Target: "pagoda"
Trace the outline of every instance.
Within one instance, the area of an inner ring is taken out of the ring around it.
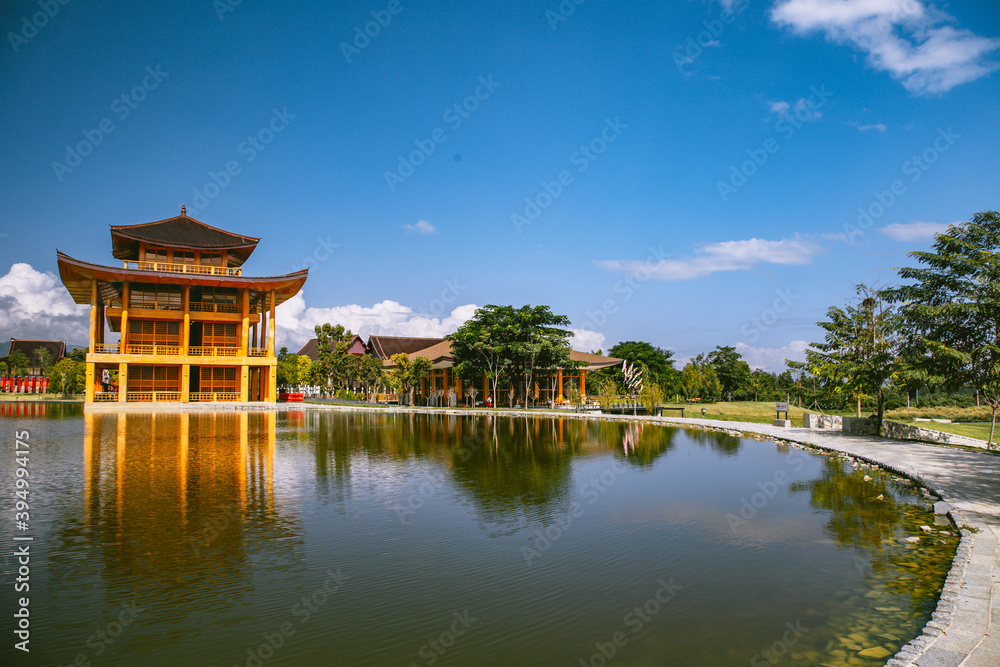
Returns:
[[[183,205],[180,216],[143,224],[111,226],[112,255],[123,262],[121,268],[88,263],[56,251],[60,277],[77,304],[90,304],[89,347],[86,359],[86,402],[275,402],[276,396],[275,308],[299,292],[307,277],[308,270],[273,277],[246,277],[240,268],[253,252],[260,239],[220,230],[188,216]],[[119,342],[106,342],[106,332],[119,333]]]

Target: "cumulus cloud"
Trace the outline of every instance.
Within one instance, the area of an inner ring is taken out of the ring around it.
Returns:
[[[89,306],[76,304],[66,289],[52,272],[40,273],[27,263],[16,263],[0,280],[0,336],[7,339],[11,338],[66,341],[69,346],[87,344],[89,333]]]
[[[605,336],[601,333],[584,329],[570,329],[574,335],[570,340],[570,345],[573,349],[585,352],[596,351],[603,348],[605,341]]]
[[[409,307],[390,300],[382,301],[371,306],[349,305],[324,308],[307,306],[301,291],[276,310],[276,334],[279,346],[287,346],[290,351],[296,351],[310,339],[315,336],[314,327],[325,323],[340,324],[353,332],[364,336],[373,335],[388,335],[422,337],[440,337],[453,332],[463,323],[471,318],[478,306],[471,304],[456,307],[448,315],[436,316],[416,313]]]
[[[970,31],[947,25],[955,20],[941,11],[925,6],[921,0],[780,0],[771,12],[771,20],[802,34],[819,32],[832,42],[850,44],[867,54],[867,61],[873,68],[888,72],[913,94],[920,95],[946,92],[956,86],[979,78],[1000,67],[989,55],[1000,48],[1000,39],[981,37]]]
[[[427,235],[437,233],[438,230],[426,220],[419,220],[415,225],[405,224],[403,226],[404,230],[410,233],[418,233],[422,235]]]
[[[775,241],[753,238],[748,240],[737,240],[714,243],[699,248],[694,256],[677,259],[661,259],[657,262],[638,260],[599,260],[594,262],[598,267],[609,271],[626,273],[642,278],[646,277],[662,281],[679,281],[695,279],[721,271],[748,270],[765,263],[788,265],[803,265],[811,262],[812,257],[824,251],[822,246],[802,238],[784,239]]]
[[[799,361],[805,361],[805,351],[809,346],[808,342],[800,340],[795,340],[784,346],[772,348],[762,347],[756,347],[740,342],[735,345],[736,349],[752,369],[762,369],[769,372],[782,373],[786,368],[786,360]]]
[[[896,223],[878,228],[879,232],[896,241],[905,242],[921,241],[932,239],[937,234],[946,232],[949,225],[945,223],[925,222],[917,221],[909,223]]]

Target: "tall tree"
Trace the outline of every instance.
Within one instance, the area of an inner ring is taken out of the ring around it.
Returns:
[[[731,401],[734,395],[741,398],[750,393],[751,375],[751,369],[734,346],[717,346],[707,357],[708,362],[713,365],[724,395]]]
[[[649,380],[656,383],[670,394],[676,387],[679,377],[678,371],[674,368],[673,351],[655,346],[649,342],[637,341],[623,341],[608,349],[608,356],[626,360],[630,366],[637,365],[645,369],[645,377]],[[620,385],[623,381],[623,374],[620,366],[599,371],[595,376],[595,380],[599,381],[605,378],[610,378]]]
[[[571,332],[563,328],[571,323],[566,316],[553,314],[548,306],[534,306],[526,305],[521,307],[488,305],[480,309],[454,333],[449,335],[452,353],[456,360],[456,370],[461,377],[468,379],[484,374],[489,377],[495,401],[501,375],[508,375],[512,387],[525,387],[525,374],[534,374],[536,369],[572,368],[576,365],[569,357]]]
[[[44,374],[54,361],[52,353],[46,347],[39,347],[34,350],[32,355],[37,366],[42,372]]]
[[[704,354],[699,354],[688,362],[682,370],[680,384],[681,391],[687,399],[695,398],[713,403],[721,398],[721,384],[714,368],[707,360]]]
[[[357,362],[348,352],[350,344],[354,337],[351,331],[340,325],[334,326],[326,322],[321,326],[317,325],[314,330],[317,338],[317,360],[312,366],[313,381],[322,387],[325,393],[342,386],[350,380],[352,375],[352,366],[356,366]]]
[[[423,378],[430,374],[432,367],[432,362],[426,357],[417,357],[411,360],[408,354],[398,353],[390,357],[396,366],[390,373],[393,378],[391,384],[399,386],[400,394],[408,394],[408,404],[413,405],[413,389],[420,384]]]
[[[811,344],[806,350],[806,363],[788,363],[792,368],[807,369],[815,376],[823,378],[834,392],[848,394],[857,401],[859,417],[861,399],[867,396],[875,397],[877,406],[876,434],[881,436],[886,394],[889,382],[898,369],[900,322],[896,309],[884,300],[876,289],[865,285],[857,285],[856,298],[846,303],[844,308],[830,307],[827,313],[828,320],[817,324],[826,332],[824,342]]]
[[[8,361],[12,375],[18,376],[22,376],[26,374],[27,370],[30,366],[30,360],[24,353],[19,350],[16,350],[9,354]]]
[[[948,226],[946,232],[936,235],[932,252],[915,251],[908,254],[924,266],[899,268],[900,277],[914,282],[885,290],[886,299],[898,303],[907,326],[907,344],[917,366],[926,371],[929,380],[952,390],[967,384],[972,385],[992,410],[989,442],[992,447],[995,434],[996,415],[1000,402],[1000,215],[994,210],[974,214],[971,221]]]

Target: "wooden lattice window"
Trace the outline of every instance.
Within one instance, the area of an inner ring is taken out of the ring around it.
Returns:
[[[142,283],[136,283],[131,286],[130,290],[129,307],[134,308],[165,310],[182,310],[183,296],[180,287],[175,285],[162,285]]]
[[[202,345],[206,347],[239,347],[239,335],[236,323],[212,322],[205,322],[203,328]]]
[[[179,368],[175,366],[162,367],[129,365],[128,370],[128,383],[127,388],[129,392],[147,392],[178,391],[180,386],[179,379]]]
[[[200,370],[199,392],[234,393],[238,391],[236,376],[236,368],[232,367],[208,367],[202,366]]]
[[[143,345],[180,346],[180,322],[173,321],[138,320],[133,319],[128,321],[128,335],[127,342],[131,345]]]

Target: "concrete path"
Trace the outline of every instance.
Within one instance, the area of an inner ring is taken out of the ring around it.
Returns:
[[[893,667],[916,665],[923,667],[1000,667],[1000,496],[1000,454],[866,436],[846,436],[835,430],[774,427],[766,424],[663,417],[653,421],[759,434],[845,453],[920,480],[952,506],[951,517],[958,526],[967,526],[980,531],[963,530],[961,543],[936,611],[921,635],[905,646],[887,664]]]

